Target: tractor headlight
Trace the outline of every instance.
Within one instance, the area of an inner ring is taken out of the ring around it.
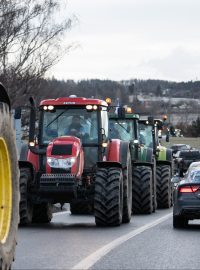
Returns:
[[[48,157],[47,160],[48,165],[52,168],[60,168],[64,169],[71,168],[74,164],[76,160],[76,158],[75,157],[65,158],[64,159],[58,158]]]

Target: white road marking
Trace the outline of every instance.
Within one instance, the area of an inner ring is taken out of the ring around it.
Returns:
[[[115,248],[125,242],[137,235],[161,223],[168,219],[172,214],[173,213],[170,213],[160,218],[155,221],[149,223],[143,226],[124,235],[114,240],[108,244],[100,248],[90,255],[81,261],[72,268],[74,270],[81,270],[79,269],[85,270],[89,269],[92,266],[99,260],[108,253]]]

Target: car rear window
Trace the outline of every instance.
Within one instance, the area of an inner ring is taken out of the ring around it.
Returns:
[[[196,182],[200,183],[200,171],[192,171],[189,176],[190,180],[190,181],[195,182]]]

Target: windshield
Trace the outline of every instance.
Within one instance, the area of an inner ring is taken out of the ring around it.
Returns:
[[[147,125],[140,123],[139,126],[139,137],[140,143],[152,148],[153,144],[152,128],[152,126],[148,125]]]
[[[124,141],[128,141],[136,139],[135,138],[134,125],[134,121],[126,119],[122,120],[116,119],[110,119],[109,122],[109,138],[114,139],[119,139]]]
[[[57,137],[68,135],[79,137],[83,143],[98,143],[98,138],[97,115],[97,111],[92,111],[88,112],[85,108],[58,108],[53,112],[44,111],[43,115],[42,126],[42,143],[46,144],[53,139]]]

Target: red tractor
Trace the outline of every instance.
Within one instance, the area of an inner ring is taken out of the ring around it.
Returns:
[[[108,106],[106,102],[101,100],[72,97],[67,98],[62,98],[43,100],[39,106],[39,123],[37,133],[35,127],[37,110],[32,99],[31,106],[29,136],[29,141],[28,146],[23,145],[19,163],[21,175],[20,178],[21,196],[20,209],[20,220],[21,224],[27,224],[33,222],[50,222],[52,217],[51,209],[53,204],[58,203],[62,204],[67,203],[81,207],[81,205],[86,203],[92,207],[94,213],[96,225],[105,226],[114,226],[130,222],[131,217],[132,195],[131,166],[129,143],[116,139],[108,140],[108,115],[107,110]]]

